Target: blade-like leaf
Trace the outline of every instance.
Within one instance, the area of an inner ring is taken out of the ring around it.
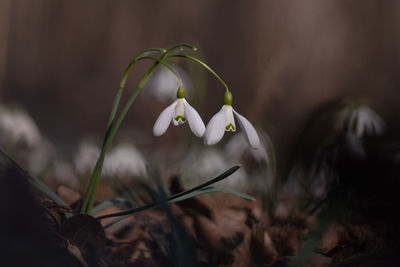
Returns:
[[[184,195],[167,201],[168,204],[175,203],[186,200],[190,198],[199,196],[212,193],[225,193],[240,197],[246,200],[251,201],[255,201],[256,199],[248,195],[229,188],[214,186],[209,186]],[[136,210],[131,213],[117,218],[106,225],[103,227],[106,228],[130,216],[135,213],[138,213],[147,209],[138,208]],[[157,205],[155,205],[149,208],[148,209],[154,208],[158,206],[163,203],[157,203]]]
[[[174,203],[188,199],[194,197],[206,194],[215,193],[225,193],[233,195],[244,199],[250,201],[255,201],[255,198],[251,197],[251,196],[246,194],[229,188],[223,187],[213,186],[209,186],[185,195],[174,199],[167,202],[170,203]]]
[[[241,166],[237,165],[232,167],[220,175],[208,181],[188,190],[181,192],[167,198],[167,202],[185,195],[213,184],[226,178],[232,174],[240,168],[240,167]],[[109,214],[97,217],[100,220],[105,218],[122,216],[139,212],[145,210],[153,208],[159,205],[159,203],[155,202],[154,202],[147,205],[141,207],[128,210],[120,212]]]

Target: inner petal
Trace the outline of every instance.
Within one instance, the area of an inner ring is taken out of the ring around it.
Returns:
[[[225,131],[230,131],[235,132],[236,130],[236,128],[233,114],[231,106],[226,106],[225,113]]]
[[[175,126],[180,125],[186,122],[187,120],[184,114],[185,108],[183,99],[178,99],[177,104],[175,108],[174,116],[172,121]]]

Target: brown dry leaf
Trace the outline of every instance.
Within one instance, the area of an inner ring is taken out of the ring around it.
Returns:
[[[106,240],[104,232],[102,227],[98,221],[91,216],[83,214],[79,214],[72,217],[65,221],[65,222],[61,227],[59,233],[64,237],[73,245],[77,246],[81,252],[86,262],[91,266],[99,266],[102,261],[103,253],[105,249]]]
[[[251,257],[254,263],[262,266],[271,264],[276,261],[279,255],[278,254],[266,229],[262,225],[258,225],[253,229],[250,240],[249,250],[251,254]]]
[[[302,243],[309,233],[315,224],[315,219],[306,215],[299,213],[295,213],[288,217],[284,218],[275,218],[267,229],[278,253],[282,256],[292,256],[297,254]]]
[[[70,206],[78,201],[81,197],[80,193],[70,188],[63,185],[60,185],[57,189],[57,194]]]
[[[172,205],[172,209],[174,213],[183,223],[188,233],[197,244],[197,251],[198,259],[212,265],[249,266],[254,263],[253,257],[250,252],[252,233],[252,228],[258,225],[262,213],[259,202],[249,202],[227,194],[214,194],[212,198],[205,196],[198,197]],[[262,253],[267,253],[271,261],[277,254],[267,233],[263,230],[261,232],[261,244]],[[175,176],[170,187],[173,193],[181,192],[185,189],[181,186],[178,178]]]
[[[46,210],[49,212],[45,213],[45,217],[50,223],[53,227],[58,229],[58,228],[66,219],[65,213],[67,212],[71,212],[70,208],[66,207],[60,206],[57,204],[52,200],[47,198],[44,198],[40,200],[41,205],[46,208]]]
[[[344,226],[336,223],[333,223],[323,237],[320,245],[318,249],[318,251],[322,253],[324,255],[331,256],[334,251],[335,248],[341,244],[345,243],[346,241],[350,239],[350,237],[347,232]]]
[[[88,265],[86,261],[83,257],[81,252],[78,247],[72,244],[67,240],[67,250],[81,263],[84,267],[88,267]]]
[[[130,227],[130,226],[133,222],[133,216],[129,216],[129,217],[123,219],[109,227],[105,229],[106,236],[110,239],[114,239],[116,234],[125,229]],[[123,211],[114,205],[113,205],[106,208],[95,214],[94,215],[95,218],[98,217],[108,214],[117,213]],[[116,219],[115,217],[111,218],[106,218],[101,220],[101,225],[104,226],[108,224]]]

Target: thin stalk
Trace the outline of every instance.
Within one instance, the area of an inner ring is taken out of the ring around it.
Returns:
[[[120,101],[127,79],[131,69],[133,65],[137,62],[139,58],[146,54],[154,52],[161,52],[165,53],[167,51],[162,48],[150,48],[142,51],[129,63],[123,75],[116,93],[108,122],[105,136],[102,148],[103,151],[105,141],[107,140],[116,114],[117,112]],[[93,184],[96,180],[91,178],[98,175],[98,169],[101,169],[103,164],[104,158],[101,159],[101,155],[97,162],[89,182],[82,207],[81,213],[85,213],[88,205],[89,197],[86,197],[92,195]]]
[[[194,57],[187,55],[180,54],[177,54],[169,56],[169,58],[176,57],[181,58],[185,58],[190,60],[199,64],[205,68],[216,77],[218,81],[222,84],[227,92],[229,92],[228,86],[227,85],[217,73],[211,68],[206,64],[200,60]]]
[[[121,80],[115,97],[107,127],[108,128],[111,124],[115,117],[119,104],[120,99],[127,80],[128,76],[133,65],[137,62],[139,58],[146,54],[154,52],[161,52],[165,54],[166,50],[162,48],[150,48],[142,51],[129,63],[123,75]]]
[[[106,153],[119,127],[131,106],[136,97],[141,90],[151,74],[154,70],[160,63],[166,65],[162,60],[167,57],[169,53],[177,49],[182,47],[189,48],[195,50],[195,47],[188,44],[180,44],[170,48],[161,55],[157,60],[149,69],[145,74],[132,94],[128,100],[125,106],[121,112],[117,120],[114,121],[119,102],[120,97],[126,81],[127,74],[123,76],[123,80],[121,82],[122,86],[120,91],[121,93],[117,95],[116,101],[114,103],[108,126],[102,148],[101,153],[95,167],[92,175],[90,179],[89,183],[82,208],[80,213],[85,213],[89,214],[94,206],[94,202],[103,166]],[[148,57],[140,57],[146,59],[154,58]],[[142,59],[139,57],[132,65],[137,61]]]

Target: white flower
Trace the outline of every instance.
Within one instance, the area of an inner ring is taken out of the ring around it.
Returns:
[[[225,131],[236,131],[236,127],[234,118],[233,113],[237,119],[247,141],[250,146],[255,149],[259,147],[260,143],[259,137],[255,129],[249,121],[244,117],[238,113],[233,109],[231,105],[226,104],[222,106],[220,111],[213,116],[207,126],[204,138],[204,143],[207,145],[213,145],[220,141],[224,135]]]
[[[366,105],[362,105],[355,108],[353,107],[344,109],[339,116],[339,127],[346,130],[351,133],[355,134],[358,138],[368,135],[379,135],[383,133],[385,129],[385,123],[383,119],[374,111]]]
[[[179,98],[175,101],[163,111],[161,113],[155,123],[153,129],[153,134],[156,136],[160,136],[165,133],[169,126],[171,122],[176,126],[184,123],[188,121],[190,128],[194,134],[198,137],[203,137],[205,130],[205,126],[200,116],[196,110],[183,98]]]
[[[1,141],[3,144],[8,142],[14,145],[21,143],[26,145],[30,147],[34,146],[40,143],[41,137],[39,129],[31,117],[27,113],[22,110],[18,109],[12,109],[0,106],[0,133]]]
[[[134,145],[130,144],[120,144],[113,149],[109,152],[105,159],[103,172],[105,176],[122,178],[137,177],[145,177],[147,174],[146,167],[147,163],[144,157],[140,152]]]
[[[75,169],[79,175],[85,175],[92,172],[98,158],[100,154],[100,148],[90,142],[82,142],[79,146],[78,151],[75,155],[73,159]]]

